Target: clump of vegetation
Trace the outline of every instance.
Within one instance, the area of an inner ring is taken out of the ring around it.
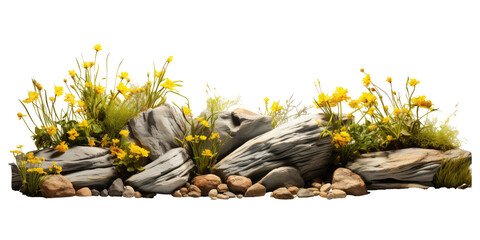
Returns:
[[[319,93],[318,98],[314,100],[316,107],[324,113],[330,121],[321,136],[329,135],[335,148],[337,164],[341,166],[352,160],[361,153],[372,151],[410,147],[425,147],[446,150],[459,146],[458,133],[448,125],[448,120],[437,129],[435,121],[426,120],[429,114],[437,110],[433,107],[433,103],[424,96],[413,96],[420,81],[408,78],[405,84],[406,94],[404,99],[393,89],[392,78],[388,77],[386,81],[389,85],[389,90],[385,91],[373,82],[370,75],[361,70],[364,75],[363,84],[366,89],[358,99],[352,99],[348,94],[348,90],[338,86],[331,95],[326,94],[321,90],[319,81],[316,85]],[[347,104],[353,111],[345,115],[346,110],[344,104]],[[355,114],[359,116],[358,120],[354,121]]]
[[[455,188],[463,184],[466,184],[471,187],[472,185],[472,178],[470,166],[471,164],[471,158],[466,158],[465,157],[461,158],[452,160],[448,159],[447,160],[443,160],[433,179],[433,183],[436,188],[443,187],[451,188]]]
[[[39,191],[39,186],[48,178],[49,174],[60,174],[63,168],[59,166],[58,167],[54,161],[51,166],[48,167],[48,174],[42,166],[42,162],[46,159],[36,157],[31,151],[27,154],[23,153],[21,149],[23,146],[21,145],[15,150],[10,151],[12,152],[16,160],[16,165],[18,168],[22,183],[21,192],[29,196],[36,196]]]
[[[264,98],[265,106],[264,110],[259,109],[260,114],[272,117],[272,128],[276,128],[276,127],[285,123],[291,120],[307,114],[310,107],[306,106],[301,106],[301,102],[296,104],[292,94],[290,98],[285,101],[285,105],[279,105],[279,101],[275,101],[269,106],[270,98]]]
[[[206,101],[206,109],[210,109],[210,112],[217,112],[226,111],[230,109],[232,107],[239,104],[241,100],[241,99],[240,95],[233,99],[227,99],[221,96],[216,94],[215,90],[216,90],[214,87],[213,91],[207,83],[207,88],[206,92],[208,96],[207,100]]]
[[[55,86],[53,95],[49,96],[46,90],[36,80],[32,80],[34,90],[29,92],[27,98],[21,102],[27,114],[17,113],[18,119],[23,119],[31,133],[37,148],[44,148],[56,146],[61,150],[67,150],[69,145],[84,145],[95,146],[100,145],[102,137],[106,134],[112,138],[119,138],[118,134],[128,121],[139,113],[148,109],[157,107],[165,103],[167,95],[171,93],[182,96],[175,88],[181,86],[178,81],[172,81],[165,77],[166,70],[173,57],[168,57],[161,70],[157,71],[154,66],[154,73],[151,80],[149,73],[146,84],[137,86],[132,83],[127,72],[119,72],[120,63],[117,70],[112,89],[108,89],[108,75],[99,80],[100,66],[97,62],[97,54],[102,50],[100,44],[94,46],[95,54],[94,61],[85,61],[81,64],[77,59],[78,71],[72,70],[67,71],[71,80],[63,79],[65,86]],[[27,109],[27,104],[31,104],[31,110]],[[27,115],[30,123],[25,122]],[[64,96],[63,103],[60,99]]]

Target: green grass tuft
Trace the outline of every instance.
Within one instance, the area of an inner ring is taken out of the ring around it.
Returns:
[[[472,183],[472,176],[470,168],[471,162],[471,158],[464,158],[466,157],[454,160],[449,159],[443,160],[440,167],[437,171],[433,179],[433,183],[436,188],[443,187],[451,188],[455,188],[465,183],[466,184],[471,187]]]
[[[459,133],[458,130],[451,126],[448,122],[448,120],[442,123],[437,127],[437,119],[432,119],[434,120],[427,119],[424,124],[420,129],[418,133],[411,137],[415,146],[423,148],[429,148],[444,151],[460,147],[462,143],[458,136]]]

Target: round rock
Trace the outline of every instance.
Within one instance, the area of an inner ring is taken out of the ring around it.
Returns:
[[[207,175],[202,175],[194,177],[191,182],[191,184],[195,185],[201,190],[201,194],[204,196],[208,195],[209,191],[212,189],[216,189],[218,185],[222,184],[220,177],[217,176],[213,174],[205,174]]]
[[[252,182],[251,179],[248,178],[243,176],[236,175],[232,175],[227,178],[227,183],[229,190],[236,193],[240,193],[244,194],[248,188],[252,186]]]
[[[133,187],[129,186],[126,186],[124,191],[122,195],[123,197],[130,198],[134,197],[135,193],[135,189],[134,191]]]

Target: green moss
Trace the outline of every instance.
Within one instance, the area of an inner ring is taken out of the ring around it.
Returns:
[[[437,171],[434,177],[433,182],[434,186],[438,188],[440,187],[455,188],[465,183],[469,186],[473,185],[472,184],[472,177],[470,168],[471,162],[471,158],[460,158],[455,160],[447,159],[443,160],[440,167]]]
[[[434,120],[427,119],[424,124],[420,129],[418,133],[411,138],[415,146],[423,148],[430,148],[439,150],[444,151],[460,147],[462,142],[458,136],[459,132],[446,121],[442,123],[437,127],[437,119],[432,119]]]

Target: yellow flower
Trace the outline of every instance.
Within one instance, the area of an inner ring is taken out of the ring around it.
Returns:
[[[63,95],[63,87],[59,86],[61,87],[54,86],[55,91],[55,95],[58,97]]]
[[[210,150],[208,149],[204,149],[206,150],[202,151],[202,156],[206,156],[210,158],[212,158],[214,156]]]
[[[158,73],[155,69],[155,76],[156,78],[160,78],[163,74],[164,73],[163,70],[159,72]],[[148,82],[147,83],[148,85]]]
[[[74,106],[76,102],[75,100],[75,96],[74,95],[69,93],[70,94],[66,94],[64,101],[67,102],[69,102],[70,105]]]
[[[35,84],[38,90],[42,90],[43,88],[40,83],[36,82],[38,83]]]
[[[9,152],[16,154],[20,154],[23,153],[19,150],[12,150]]]
[[[68,150],[68,144],[65,143],[65,141],[62,141],[59,146],[58,144],[55,149],[59,151],[60,152],[66,152],[64,151]]]
[[[371,117],[374,113],[375,108],[372,107],[368,110],[367,115],[368,113]]]
[[[130,75],[126,72],[121,72],[121,74],[116,76],[119,77],[121,78],[119,79],[125,79]]]
[[[202,135],[198,138],[200,138],[200,140],[204,141],[208,138],[207,137]]]
[[[410,116],[411,114],[410,115],[411,111],[409,111],[409,109],[405,107],[402,109],[403,114],[404,113],[408,113]]]
[[[79,127],[87,128],[88,126],[88,124],[87,120],[83,120],[83,121],[79,123]]]
[[[77,102],[77,103],[79,107],[84,107],[85,106],[85,102],[80,100]]]
[[[140,155],[143,157],[148,157],[148,156],[150,152],[145,149],[138,146],[134,143],[130,143],[129,147],[130,153],[131,153],[135,154]]]
[[[120,135],[124,137],[128,137],[129,133],[130,133],[129,130],[121,130],[119,133]]]
[[[106,147],[108,144],[107,140],[108,142],[108,134],[105,134],[102,139],[101,143],[101,147]]]
[[[86,69],[93,67],[95,64],[94,62],[83,62],[83,67]]]
[[[92,81],[88,81],[85,83],[85,87],[88,88],[93,86],[94,85],[90,82]]]
[[[172,81],[169,79],[167,77],[165,82],[161,84],[161,86],[170,90],[174,90],[174,87],[180,86],[176,84]]]
[[[20,121],[23,117],[26,117],[26,115],[24,115],[21,113],[17,113],[17,117],[19,118]]]
[[[95,145],[95,140],[91,139],[89,139],[88,144],[90,147],[96,146]]]
[[[319,107],[324,107],[328,105],[326,104],[330,104],[330,106],[333,107],[337,104],[331,102],[331,97],[323,93],[322,93],[318,95],[318,101],[315,102],[315,104],[318,110]],[[332,106],[332,103],[335,104]]]
[[[217,133],[212,133],[209,138],[209,140],[214,140],[212,139],[220,138],[219,134]]]
[[[353,118],[354,117],[353,114],[349,113],[347,114],[347,118]]]
[[[386,81],[389,83],[392,83],[392,78],[391,77],[387,77]]]
[[[365,106],[377,105],[378,104],[376,100],[378,98],[373,94],[368,92],[363,92],[361,96],[360,96],[358,100],[363,103],[364,103]]]
[[[54,126],[50,126],[46,128],[48,134],[50,135],[54,135],[56,134],[57,128]]]
[[[282,110],[283,108],[283,106],[278,106],[278,103],[277,102],[273,102],[272,106],[270,108],[273,112],[277,112]]]
[[[192,115],[191,110],[187,107],[183,106],[183,113],[188,116],[191,116]]]
[[[393,112],[394,115],[397,116],[402,113],[402,110],[398,109],[400,108],[395,108]]]
[[[386,117],[382,119],[383,124],[384,123],[388,123],[390,121],[390,117]]]
[[[50,99],[53,103],[55,100],[55,98],[53,97],[49,97],[49,101]]]
[[[201,124],[208,128],[209,127],[210,127],[209,123],[207,122],[209,121],[203,120],[199,123]]]
[[[367,87],[369,86],[371,82],[371,78],[369,74],[365,74],[367,75],[363,78],[363,84],[366,88]]]
[[[267,97],[265,97],[264,100],[267,104],[270,99]]]
[[[376,125],[372,125],[367,128],[371,131],[372,131],[376,129],[378,127]]]
[[[123,84],[123,82],[122,82],[118,84],[117,89],[121,94],[125,96],[131,89],[130,89]]]
[[[387,135],[387,140],[390,141],[394,138],[390,135]]]
[[[361,67],[360,72],[364,72],[364,69],[362,68]]]
[[[418,97],[413,97],[411,100],[412,105],[417,106],[428,109],[433,105],[431,101],[430,100],[426,100],[426,96],[423,95]]]
[[[342,101],[347,101],[351,98],[347,96],[348,90],[349,89],[345,89],[342,87],[337,87],[335,92],[332,95],[332,100],[336,102],[336,103],[340,103]]]
[[[74,78],[76,74],[74,70],[69,70],[68,72],[71,77]]]
[[[419,81],[418,81],[415,79],[410,79],[408,84],[413,87],[414,87],[421,82]]]
[[[94,46],[94,50],[97,52],[101,50],[102,50],[101,46],[102,45],[98,44]]]
[[[105,90],[105,88],[99,84],[100,85],[96,86],[95,87],[96,94],[102,94]]]
[[[73,141],[74,140],[79,136],[79,133],[73,128],[70,130],[66,132],[70,135],[69,136],[68,138]]]
[[[202,117],[198,117],[196,118],[198,122],[204,121],[202,120],[205,118]]]
[[[349,106],[353,109],[360,108],[362,107],[361,102],[362,101],[358,100],[353,99],[349,102]]]
[[[185,140],[189,142],[194,140],[194,137],[191,135],[187,135],[189,136],[185,137]]]
[[[23,146],[24,145],[20,145],[16,146],[17,149],[21,149]]]
[[[384,110],[387,111],[389,110],[389,106],[387,105],[388,106],[384,106]]]
[[[28,94],[28,98],[22,101],[25,103],[30,103],[36,101],[38,99],[39,93],[31,91],[29,91]]]
[[[167,62],[169,62],[169,63],[173,60],[173,56],[169,56],[169,59],[168,57]]]
[[[115,145],[119,143],[121,141],[118,139],[112,139],[113,146],[114,145]]]
[[[341,147],[342,146],[346,146],[352,139],[348,132],[344,131],[339,132],[341,133],[335,133],[333,134],[332,143],[337,148]]]

